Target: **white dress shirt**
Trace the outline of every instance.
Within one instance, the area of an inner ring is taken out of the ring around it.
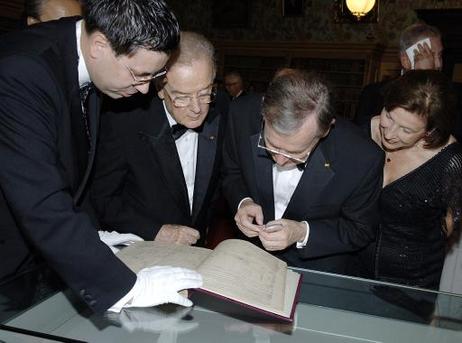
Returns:
[[[84,59],[82,55],[80,39],[81,39],[81,35],[82,25],[83,20],[80,20],[76,22],[76,37],[77,41],[78,63],[78,74],[79,86],[81,87],[90,82],[90,78]]]
[[[190,213],[192,213],[195,179],[197,159],[198,137],[198,133],[192,130],[187,130],[182,136],[175,141],[183,172],[187,188],[190,208]],[[165,102],[163,102],[164,109],[168,119],[170,127],[178,123],[175,120],[168,111],[165,105]]]
[[[273,166],[272,177],[273,175],[273,188],[274,200],[275,220],[281,219],[284,213],[297,186],[303,174],[303,170],[299,170],[296,166],[286,167],[280,166],[275,163]]]

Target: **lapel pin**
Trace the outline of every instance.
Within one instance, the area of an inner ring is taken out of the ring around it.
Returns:
[[[215,140],[215,136],[214,135],[210,135],[212,136],[209,136],[209,140]]]
[[[324,165],[325,168],[330,168],[330,163],[329,162],[325,162]]]

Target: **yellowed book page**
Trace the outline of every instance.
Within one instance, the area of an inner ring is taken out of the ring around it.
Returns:
[[[284,304],[284,310],[280,314],[288,317],[290,315],[298,288],[299,282],[300,274],[291,270],[287,270],[286,279],[286,284]]]
[[[206,260],[205,259],[198,271],[203,275],[204,282],[203,289],[208,290],[247,304],[273,312],[284,312],[286,275],[287,269],[287,264],[265,251],[246,241],[230,239],[220,243]]]
[[[190,269],[197,270],[199,266],[203,261],[210,254],[212,250],[204,248],[186,246],[171,244],[166,244],[150,241],[143,241],[141,242],[137,242],[123,249],[115,255],[120,259],[132,270],[136,273],[143,268],[154,266],[167,266],[182,267]]]

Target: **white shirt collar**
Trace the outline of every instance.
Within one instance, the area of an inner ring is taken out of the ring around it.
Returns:
[[[76,22],[76,37],[77,41],[78,63],[78,70],[79,86],[81,87],[90,82],[91,82],[89,74],[86,66],[85,61],[82,55],[81,46],[81,41],[80,43],[81,36],[82,24],[83,20],[82,19]]]
[[[169,112],[165,104],[165,102],[163,99],[163,104],[164,110],[166,114],[170,127],[171,127],[176,124],[177,124],[177,122],[172,116]]]

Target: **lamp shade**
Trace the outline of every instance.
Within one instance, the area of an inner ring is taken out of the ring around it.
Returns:
[[[374,0],[346,0],[346,3],[347,7],[354,16],[356,16],[358,20],[363,16],[364,16],[373,9],[374,6],[376,1]]]

